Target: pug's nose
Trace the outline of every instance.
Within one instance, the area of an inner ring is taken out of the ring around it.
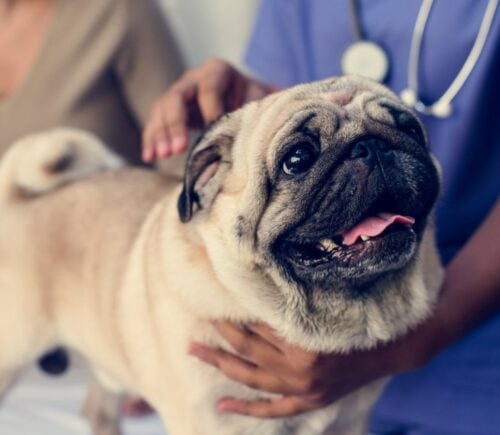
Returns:
[[[358,141],[352,148],[350,156],[351,159],[360,159],[371,168],[378,162],[384,164],[392,163],[392,150],[390,145],[386,142],[382,140],[373,138]]]

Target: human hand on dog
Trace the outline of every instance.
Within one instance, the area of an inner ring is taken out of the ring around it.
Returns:
[[[403,339],[370,351],[359,351],[344,355],[336,353],[324,354],[306,351],[287,343],[268,326],[263,324],[254,324],[243,327],[227,322],[219,322],[214,325],[218,331],[237,353],[233,354],[220,349],[215,349],[196,343],[191,344],[189,352],[203,361],[216,367],[232,379],[255,389],[282,395],[274,399],[248,402],[232,398],[222,398],[217,405],[217,411],[222,412],[232,412],[264,418],[285,417],[324,407],[367,383],[386,376],[418,367],[426,362],[430,356],[430,349],[428,335],[434,328],[430,323],[417,331],[413,332]]]
[[[205,127],[226,112],[234,110],[249,101],[261,98],[270,92],[271,88],[243,74],[230,64],[220,59],[213,58],[206,61],[199,67],[187,71],[154,104],[147,124],[143,133],[142,155],[145,162],[149,162],[185,152],[188,145],[188,129]]]
[[[217,405],[219,412],[233,412],[260,417],[285,417],[325,406],[366,384],[380,378],[418,368],[426,364],[433,356],[453,343],[490,316],[500,311],[500,270],[498,266],[500,229],[500,202],[497,202],[489,216],[447,268],[446,275],[439,300],[431,317],[417,328],[395,341],[380,346],[374,350],[358,351],[345,355],[308,352],[287,343],[275,334],[270,327],[260,324],[249,325],[243,328],[227,322],[214,324],[218,331],[235,351],[237,355],[195,343],[191,345],[190,353],[208,363],[215,366],[229,377],[252,388],[283,395],[275,399],[247,402],[231,398],[223,398]]]

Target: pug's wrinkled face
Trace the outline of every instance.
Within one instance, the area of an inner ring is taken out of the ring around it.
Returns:
[[[405,109],[391,102],[376,99],[365,101],[364,110],[349,110],[348,105],[332,108],[327,103],[315,104],[300,111],[279,135],[269,181],[272,191],[281,193],[263,214],[263,223],[286,219],[286,223],[275,236],[270,249],[275,259],[288,273],[307,287],[330,289],[333,282],[346,281],[353,289],[362,290],[363,285],[390,271],[401,269],[413,258],[429,213],[436,199],[439,185],[437,172],[427,150],[423,132],[416,118]],[[387,122],[376,118],[378,113],[388,115]]]
[[[192,179],[188,179],[179,203],[181,214],[187,220],[185,210],[218,208],[217,220],[229,234],[223,239],[236,258],[247,248],[246,261],[273,278],[285,296],[284,311],[305,330],[330,332],[344,323],[369,322],[370,309],[377,313],[373,322],[386,322],[388,331],[398,317],[407,315],[408,324],[423,314],[411,313],[412,308],[423,313],[429,300],[422,289],[412,290],[409,277],[414,271],[428,218],[439,192],[439,175],[427,147],[425,134],[418,119],[387,88],[363,79],[346,77],[297,87],[252,104],[219,122],[200,143],[191,156],[191,167],[197,167]]]

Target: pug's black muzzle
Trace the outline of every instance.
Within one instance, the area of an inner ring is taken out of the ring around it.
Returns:
[[[427,152],[414,152],[399,148],[380,138],[368,137],[357,141],[349,147],[343,158],[339,159],[317,180],[316,189],[304,204],[305,209],[301,219],[279,237],[274,247],[274,253],[279,262],[301,281],[330,289],[335,280],[345,280],[357,283],[371,280],[387,272],[403,268],[413,258],[425,227],[428,216],[437,198],[439,187],[439,179],[436,169]]]

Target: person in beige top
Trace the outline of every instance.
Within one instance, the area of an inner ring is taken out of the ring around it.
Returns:
[[[26,134],[58,126],[76,127],[91,131],[130,162],[136,164],[141,163],[141,130],[148,117],[152,103],[181,72],[182,64],[174,39],[164,22],[162,13],[152,0],[0,0],[0,157],[13,141]]]

